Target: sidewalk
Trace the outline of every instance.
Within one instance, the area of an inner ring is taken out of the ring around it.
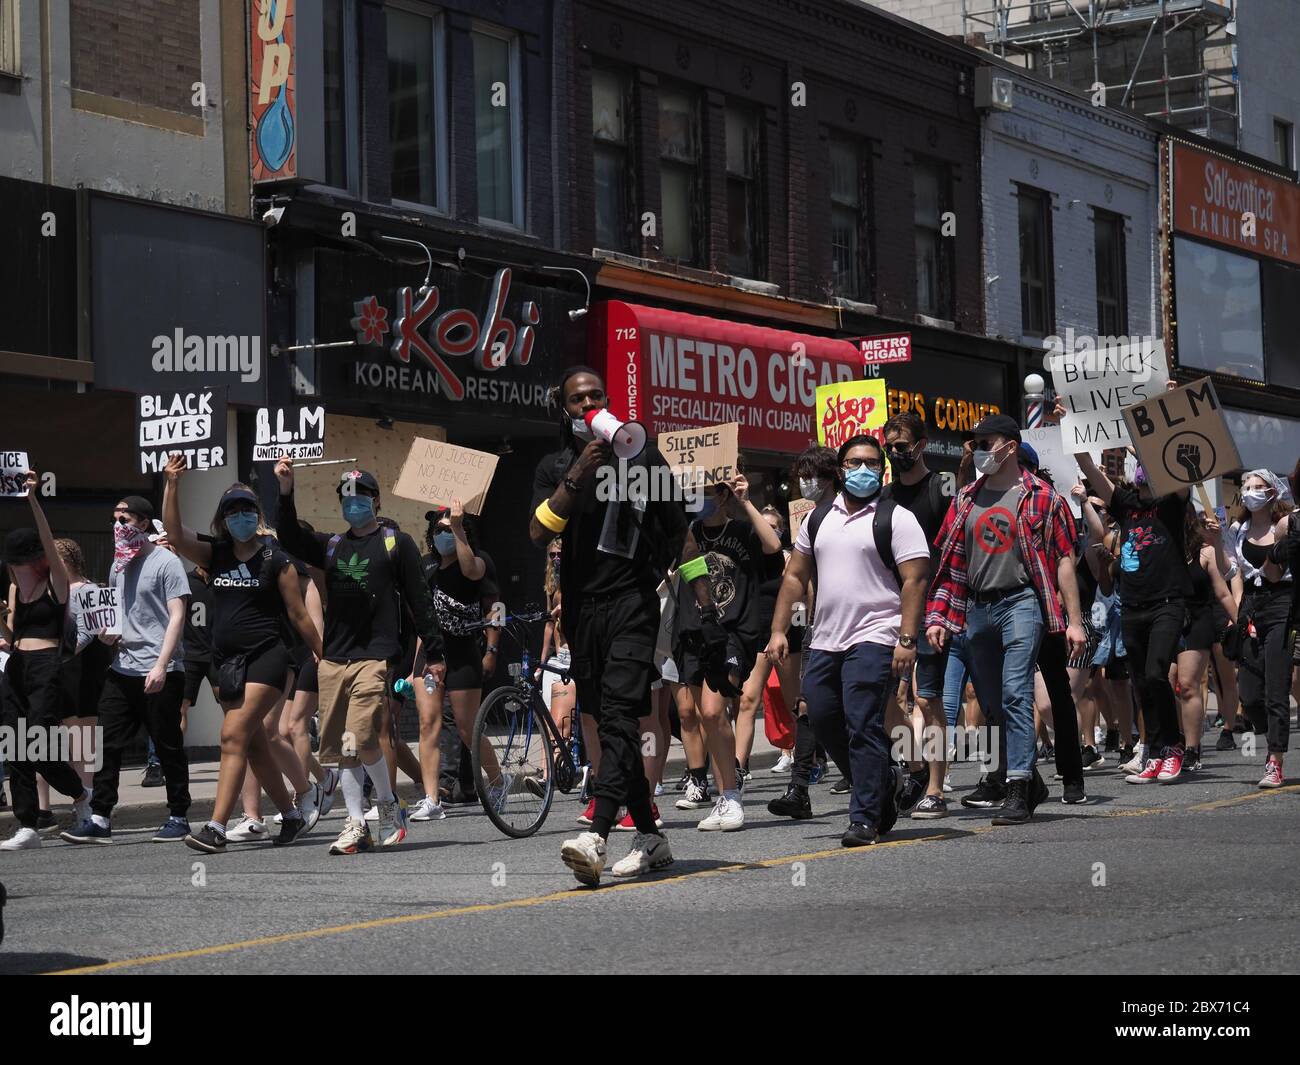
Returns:
[[[119,788],[119,801],[112,818],[113,826],[128,827],[158,826],[167,818],[165,787],[142,788],[143,766],[122,769]],[[219,763],[213,759],[190,763],[190,790],[192,803],[188,816],[191,824],[200,824],[210,817],[216,793]],[[751,767],[756,770],[768,768],[775,762],[780,753],[769,744],[764,733],[760,715],[751,757]],[[685,770],[684,752],[678,741],[673,740],[664,774],[665,783],[675,781]],[[52,810],[65,828],[71,824],[71,803],[55,792],[51,797]],[[398,794],[409,802],[418,801],[421,789],[399,772]],[[12,811],[7,808],[0,812],[0,837],[7,837],[18,827]],[[263,794],[262,810],[268,816],[274,813],[274,807]],[[418,755],[418,745],[410,742],[409,747]],[[241,813],[236,809],[236,820]]]

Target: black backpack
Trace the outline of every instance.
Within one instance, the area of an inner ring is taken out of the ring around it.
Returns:
[[[881,499],[873,516],[872,532],[877,552],[881,560],[894,576],[901,590],[902,582],[892,548],[892,531],[893,513],[898,505],[892,495]],[[834,496],[817,506],[807,520],[806,526],[808,533],[810,553],[813,569],[813,580],[816,581],[815,541],[819,527],[834,503]]]

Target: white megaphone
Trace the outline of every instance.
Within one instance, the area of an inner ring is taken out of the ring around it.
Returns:
[[[640,423],[634,422],[623,423],[607,409],[587,411],[584,419],[592,433],[599,439],[610,444],[616,457],[625,460],[633,459],[640,455],[645,447],[647,438],[645,429]]]

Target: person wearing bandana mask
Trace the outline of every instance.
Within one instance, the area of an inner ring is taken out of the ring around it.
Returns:
[[[1034,672],[1043,632],[1065,632],[1069,657],[1077,655],[1086,647],[1075,567],[1075,527],[1066,502],[1051,486],[1021,468],[1018,459],[1021,427],[1006,414],[988,415],[973,428],[973,463],[979,478],[961,489],[940,531],[939,568],[931,587],[927,609],[927,639],[936,650],[942,649],[953,634],[966,633],[971,681],[990,724],[998,725],[999,765],[962,803],[977,808],[1001,808],[993,824],[1026,823],[1049,791],[1035,767]]]
[[[117,803],[121,763],[127,748],[143,726],[152,742],[163,769],[170,818],[153,837],[155,842],[181,842],[189,832],[189,767],[180,723],[185,684],[182,637],[190,587],[182,563],[174,553],[154,543],[154,505],[140,496],[125,496],[113,509],[114,555],[111,578],[117,594],[121,636],[100,636],[116,653],[101,694],[98,716],[102,734],[102,766],[95,774],[90,818],[60,835],[64,841],[81,844],[112,844],[111,815]]]

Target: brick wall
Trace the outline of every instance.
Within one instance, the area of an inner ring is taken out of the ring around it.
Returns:
[[[946,35],[960,35],[962,31],[962,0],[868,0],[872,5],[913,21]],[[993,0],[987,0],[983,3],[972,3],[968,6],[973,10],[993,8]]]
[[[130,4],[113,0],[69,0],[71,80],[72,88],[192,115],[192,84],[201,79],[200,8],[193,0],[131,0]]]

